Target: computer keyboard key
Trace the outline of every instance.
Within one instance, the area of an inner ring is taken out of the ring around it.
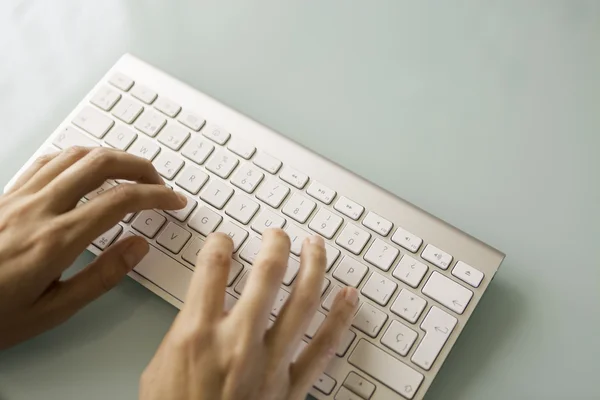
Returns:
[[[224,305],[224,311],[227,312],[231,311],[235,304],[237,303],[238,299],[226,292],[225,294]],[[227,285],[230,286],[230,284]]]
[[[118,102],[121,97],[121,94],[115,90],[114,90],[109,87],[105,86],[98,90],[95,94],[91,99],[90,102],[96,106],[104,111],[110,111],[114,105]]]
[[[254,153],[255,153],[256,149],[254,146],[247,142],[237,138],[233,138],[229,143],[227,147],[230,151],[247,160],[251,158]]]
[[[234,289],[235,292],[241,295],[242,294],[245,287],[249,278],[250,273],[251,271],[249,270],[245,272],[243,276],[240,280],[236,285]]]
[[[196,261],[199,253],[204,246],[205,241],[195,236],[190,244],[185,250],[182,255],[182,258],[186,261],[195,266]]]
[[[397,228],[394,234],[391,239],[391,241],[401,246],[412,253],[416,253],[421,245],[423,241],[421,238],[407,231],[402,228]]]
[[[248,223],[259,209],[259,205],[255,202],[251,200],[247,197],[239,194],[235,194],[225,209],[225,213],[244,225],[248,224]]]
[[[349,363],[381,382],[407,399],[412,399],[422,383],[424,376],[407,365],[363,339],[361,339],[348,359]]]
[[[316,207],[316,203],[299,194],[294,193],[287,203],[285,205],[282,210],[283,214],[288,216],[301,223],[305,223]]]
[[[94,240],[92,243],[101,250],[104,250],[110,246],[115,240],[119,235],[123,229],[121,225],[117,224]]]
[[[325,243],[326,259],[326,271],[329,271],[336,261],[341,253],[340,250],[332,246],[327,243]]]
[[[422,322],[421,327],[426,333],[423,339],[415,351],[411,359],[412,362],[426,370],[430,369],[442,349],[457,323],[457,319],[437,307],[433,306]]]
[[[135,213],[129,213],[125,215],[125,216],[122,220],[122,222],[127,223],[129,223],[135,215]]]
[[[359,375],[354,372],[350,372],[344,381],[343,386],[349,389],[360,396],[360,399],[369,399],[372,395],[376,389],[375,385],[363,377]]]
[[[422,290],[423,294],[435,300],[458,314],[462,314],[473,296],[473,292],[436,271],[434,271],[425,284]]]
[[[303,229],[299,228],[293,224],[288,224],[285,229],[285,231],[288,235],[290,239],[291,243],[291,251],[295,256],[300,256],[302,245],[305,239],[311,236],[311,234]]]
[[[91,200],[109,190],[113,188],[114,186],[113,184],[107,181],[105,181],[101,186],[95,189],[88,193],[84,196],[87,200]]]
[[[111,113],[117,118],[122,121],[128,124],[133,123],[143,110],[144,107],[128,98],[122,98],[113,109]]]
[[[165,178],[169,180],[173,179],[175,176],[184,165],[184,161],[176,155],[168,151],[163,151],[153,160],[153,164],[157,172]]]
[[[363,264],[359,262],[348,256],[344,256],[344,257],[338,266],[333,273],[333,276],[337,279],[349,286],[358,287],[360,283],[368,271],[368,268]]]
[[[99,139],[103,138],[105,135],[114,124],[113,120],[101,112],[95,109],[90,106],[86,106],[74,117],[72,121],[74,125],[78,127]]]
[[[325,373],[322,373],[316,381],[314,382],[313,387],[314,387],[321,392],[327,395],[331,394],[336,385],[336,381]]]
[[[309,228],[323,236],[328,239],[331,239],[335,234],[343,222],[342,218],[324,208],[320,208],[314,217],[309,224]]]
[[[347,224],[343,229],[341,233],[336,240],[336,243],[342,247],[356,255],[360,254],[364,248],[371,236],[371,234],[363,230],[352,224]]]
[[[263,209],[257,217],[252,223],[251,228],[256,232],[262,235],[266,229],[273,228],[283,228],[285,224],[285,219],[277,214],[271,212],[267,210]]]
[[[343,288],[339,285],[334,285],[325,300],[322,304],[322,307],[328,311],[330,311],[332,307],[337,294]]]
[[[389,221],[384,218],[373,212],[368,212],[364,219],[363,218],[362,224],[373,231],[385,237],[389,234],[393,226],[392,222]]]
[[[231,179],[231,183],[235,186],[243,190],[247,193],[253,193],[256,188],[262,180],[264,178],[264,174],[257,169],[248,164],[244,164],[234,173]]]
[[[130,129],[122,125],[118,125],[111,129],[105,137],[104,140],[110,146],[119,150],[125,151],[134,141],[137,137],[137,134]]]
[[[157,243],[170,251],[175,254],[178,254],[189,240],[192,234],[179,226],[171,222],[169,222],[166,227],[159,235],[157,238]]]
[[[205,206],[201,206],[198,210],[192,217],[188,223],[188,226],[203,235],[207,236],[214,231],[221,221],[222,217]]]
[[[322,283],[321,292],[321,296],[323,295],[329,286],[330,284],[330,282],[328,278],[324,278]]]
[[[476,288],[480,285],[484,277],[483,273],[462,261],[458,261],[452,271],[452,274],[466,283]]]
[[[282,281],[284,285],[289,286],[290,286],[292,282],[296,276],[299,270],[300,266],[300,262],[291,257],[289,257],[288,260],[288,264]]]
[[[186,110],[183,110],[177,117],[177,119],[180,123],[193,130],[197,132],[203,127],[205,123],[205,119],[201,117],[196,114]]]
[[[168,124],[159,134],[157,138],[159,142],[167,146],[173,150],[178,151],[181,147],[188,139],[191,136],[187,129],[175,124]]]
[[[434,265],[444,270],[446,270],[450,265],[452,261],[453,257],[449,254],[438,248],[430,244],[428,244],[425,248],[421,254],[421,257],[427,261],[431,262]]]
[[[402,289],[390,309],[394,313],[411,323],[416,323],[427,303],[424,299],[418,296],[406,289]]]
[[[145,210],[139,213],[133,222],[132,227],[149,238],[153,238],[166,221],[165,217],[152,210]]]
[[[201,132],[203,135],[216,143],[220,145],[224,145],[228,141],[230,137],[230,133],[225,130],[221,127],[214,124],[208,123],[202,128]]]
[[[281,168],[282,162],[270,155],[263,152],[258,152],[254,158],[253,163],[271,174],[275,174]]]
[[[367,297],[380,305],[385,306],[389,301],[398,286],[395,282],[376,272],[373,272],[360,292]]]
[[[185,143],[181,151],[182,155],[187,158],[199,165],[202,165],[213,151],[214,149],[214,145],[202,139],[202,137],[198,135],[193,135],[191,139]]]
[[[248,232],[229,221],[225,221],[217,228],[216,232],[226,233],[233,241],[233,253],[237,252],[240,247],[245,240],[248,236]]]
[[[379,239],[375,239],[369,248],[364,257],[364,259],[373,265],[384,271],[388,271],[399,253],[399,250],[383,241]]]
[[[197,194],[202,187],[209,179],[208,175],[198,168],[197,168],[192,165],[188,164],[183,169],[178,175],[175,181],[176,185],[184,189],[193,195]]]
[[[353,201],[343,196],[341,196],[338,200],[334,206],[336,210],[353,219],[354,220],[358,220],[364,211],[364,207]]]
[[[192,212],[197,206],[197,200],[187,197],[187,202],[185,207],[181,209],[177,210],[165,210],[166,213],[172,216],[181,222],[185,221]]]
[[[277,180],[271,178],[264,183],[259,189],[256,194],[257,198],[262,201],[274,208],[278,208],[291,190],[283,184]]]
[[[159,145],[147,139],[142,137],[138,137],[134,142],[127,150],[127,152],[133,155],[144,158],[150,161],[152,161],[160,151]]]
[[[133,86],[134,82],[132,79],[121,73],[117,72],[113,74],[109,80],[109,84],[110,83],[116,87],[124,91],[127,91]]]
[[[135,128],[145,134],[151,137],[155,137],[158,133],[164,126],[166,123],[166,119],[161,115],[156,112],[146,109],[142,114],[136,121],[134,125]]]
[[[289,292],[282,288],[280,288],[277,294],[271,310],[271,314],[276,317],[278,316],[282,308],[286,302],[289,297]]]
[[[213,206],[218,209],[222,209],[224,206],[234,193],[233,189],[221,182],[217,180],[212,180],[205,187],[200,194],[200,198],[209,204]]]
[[[98,147],[99,144],[82,133],[75,128],[67,126],[54,137],[52,143],[60,149],[63,150],[67,148],[75,146],[88,147]]]
[[[167,98],[159,96],[154,105],[155,108],[164,114],[172,118],[174,118],[181,110],[181,106]]]
[[[240,253],[240,258],[241,258],[251,264],[253,264],[260,250],[262,242],[261,238],[255,237],[251,237],[246,243],[244,247]]]
[[[352,322],[352,326],[360,330],[364,333],[374,338],[377,336],[388,318],[387,314],[367,303],[363,303],[360,307]]]
[[[425,264],[405,254],[402,257],[393,272],[393,276],[408,285],[414,288],[418,287],[421,281],[427,272],[428,268]]]
[[[405,325],[398,321],[392,319],[380,342],[401,356],[406,356],[416,340],[418,336],[417,332],[409,328]]]
[[[239,160],[231,153],[225,150],[219,150],[211,157],[206,165],[207,170],[211,171],[220,177],[224,179],[228,178],[232,172],[239,163]]]
[[[318,311],[316,311],[313,317],[310,322],[306,332],[305,333],[309,338],[313,338],[319,329],[321,325],[324,321],[326,317],[322,312]]]
[[[234,281],[241,272],[243,269],[243,265],[239,262],[233,259],[231,259],[230,266],[227,283],[227,286],[231,286]]]
[[[307,194],[316,199],[328,205],[332,202],[336,195],[335,191],[316,181],[313,181],[309,186],[307,190]]]
[[[282,171],[279,176],[284,181],[299,189],[305,188],[304,187],[310,178],[306,175],[290,167],[284,167]]]
[[[137,99],[149,105],[155,101],[157,97],[157,93],[151,89],[143,85],[139,84],[135,84],[133,88],[131,89],[130,94]]]
[[[339,357],[344,357],[346,353],[356,337],[356,333],[348,329],[343,333],[343,334],[338,346],[336,350],[336,355]]]

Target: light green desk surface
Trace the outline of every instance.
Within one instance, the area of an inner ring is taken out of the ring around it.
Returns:
[[[427,399],[599,399],[600,316],[600,1],[557,1],[309,1],[28,1],[4,0],[0,6],[0,182],[2,186],[122,53],[130,52],[322,154],[507,253],[506,260],[428,394]],[[61,327],[0,354],[0,399],[135,399],[139,376],[174,318],[177,310],[129,279]],[[93,258],[86,253],[75,263],[78,268]]]

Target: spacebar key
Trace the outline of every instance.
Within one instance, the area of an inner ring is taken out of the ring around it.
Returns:
[[[412,399],[422,382],[424,377],[420,373],[363,339],[357,345],[355,349],[349,358],[349,363],[365,372],[389,387],[407,399]]]
[[[183,302],[185,298],[193,272],[186,267],[150,245],[148,253],[133,270],[179,300]]]

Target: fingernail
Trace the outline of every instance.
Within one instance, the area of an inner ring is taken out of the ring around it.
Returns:
[[[358,294],[356,289],[347,287],[345,290],[345,299],[347,303],[355,307],[358,303]]]
[[[309,237],[309,242],[312,244],[322,247],[324,247],[324,241],[322,237],[318,235],[313,235]]]
[[[145,241],[141,240],[136,240],[125,249],[123,254],[123,258],[127,266],[131,269],[137,265],[144,257],[148,253],[149,249],[148,245]]]

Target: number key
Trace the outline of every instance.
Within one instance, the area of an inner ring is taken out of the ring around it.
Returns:
[[[323,208],[321,208],[317,213],[310,223],[309,228],[318,233],[329,239],[333,237],[343,222],[342,218],[334,214]]]
[[[370,238],[371,235],[367,232],[359,228],[352,224],[347,224],[346,226],[336,240],[336,243],[344,248],[349,251],[357,255],[360,254]]]

